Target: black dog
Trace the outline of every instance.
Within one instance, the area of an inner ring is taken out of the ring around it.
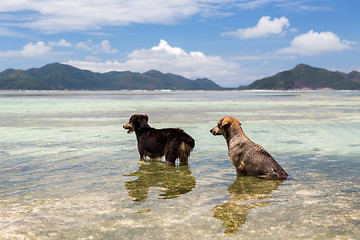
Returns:
[[[148,123],[148,115],[135,114],[130,118],[128,123],[123,126],[124,129],[127,129],[129,134],[135,131],[137,139],[138,145],[138,149],[141,159],[145,160],[147,156],[151,158],[160,158],[165,155],[166,162],[175,166],[175,162],[179,157],[180,165],[188,165],[188,158],[191,152],[195,145],[195,140],[181,129],[177,128],[173,128],[157,129],[151,127]]]

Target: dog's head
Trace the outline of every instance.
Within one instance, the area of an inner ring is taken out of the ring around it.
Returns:
[[[129,134],[141,128],[142,122],[145,122],[147,125],[148,119],[149,119],[147,115],[143,114],[135,114],[131,116],[128,123],[127,123],[122,127],[125,129],[127,129]]]
[[[236,124],[236,125],[240,126],[241,124],[236,118],[232,117],[225,117],[221,119],[218,122],[217,126],[216,126],[209,131],[214,135],[223,135],[225,138],[228,133],[229,133],[229,129]]]

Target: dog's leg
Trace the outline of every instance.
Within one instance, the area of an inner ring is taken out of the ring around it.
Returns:
[[[169,149],[165,154],[165,158],[167,163],[171,165],[175,165],[175,162],[177,157],[174,151],[172,150],[174,149]]]
[[[138,149],[138,152],[140,156],[140,160],[146,161],[144,160],[146,160],[146,156],[145,151],[141,146],[138,141],[138,147],[137,145]]]
[[[140,156],[140,160],[146,161],[146,155],[144,153],[140,153],[139,151]]]
[[[169,165],[173,165],[174,167],[176,159],[177,158],[174,158],[170,155],[166,155],[165,157],[166,161]]]
[[[174,141],[169,142],[165,147],[165,158],[167,163],[171,165],[175,166],[175,162],[178,157],[179,159],[179,153],[180,143],[174,140]]]
[[[188,165],[188,157],[186,156],[180,156],[179,161],[180,159],[180,165]]]
[[[244,176],[245,175],[243,171],[244,170],[236,167],[237,176]]]
[[[190,146],[183,142],[180,145],[178,152],[179,157],[180,165],[188,165],[188,158],[190,154],[191,148]]]

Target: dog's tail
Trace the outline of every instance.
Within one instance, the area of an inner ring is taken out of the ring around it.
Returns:
[[[195,141],[192,137],[187,134],[185,135],[181,138],[181,142],[182,142],[187,145],[188,145],[189,148],[191,148],[190,152],[195,146]]]

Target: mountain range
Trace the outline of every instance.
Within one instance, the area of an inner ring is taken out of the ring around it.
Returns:
[[[119,72],[115,71],[104,73],[97,73],[87,70],[82,70],[68,65],[58,63],[48,64],[40,68],[32,68],[28,70],[22,70],[8,69],[0,73],[0,89],[3,90],[120,90],[124,89],[133,90],[153,90],[160,89],[183,90],[241,90],[264,89],[272,90],[317,89],[354,90],[360,90],[360,73],[354,70],[348,74],[336,71],[332,71],[303,64],[299,64],[293,69],[275,74],[275,75],[257,80],[246,86],[241,86],[237,88],[224,88],[206,78],[191,80],[181,76],[169,73],[165,74],[155,70],[153,70],[143,73],[136,73],[128,71]]]
[[[183,90],[221,90],[222,88],[211,80],[204,78],[203,79],[191,80],[181,76],[168,73],[164,74],[158,71],[153,70],[143,73],[135,73],[127,71],[119,72],[115,71],[104,73],[97,73],[86,70],[82,70],[68,65],[57,63],[52,63],[39,68],[34,68],[27,70],[20,70],[8,69],[0,73],[0,89],[7,90],[119,90],[124,89],[135,90],[140,89],[151,90],[160,89]]]
[[[351,90],[360,90],[360,72],[354,71],[347,74],[341,72],[335,71],[330,71],[325,69],[312,67],[308,65],[303,64],[299,64],[294,68],[290,70],[281,72],[269,77],[264,78],[257,80],[250,84],[246,86],[240,86],[239,89],[244,90],[264,89],[273,90],[283,90],[306,89],[310,89],[314,90],[319,89]]]

